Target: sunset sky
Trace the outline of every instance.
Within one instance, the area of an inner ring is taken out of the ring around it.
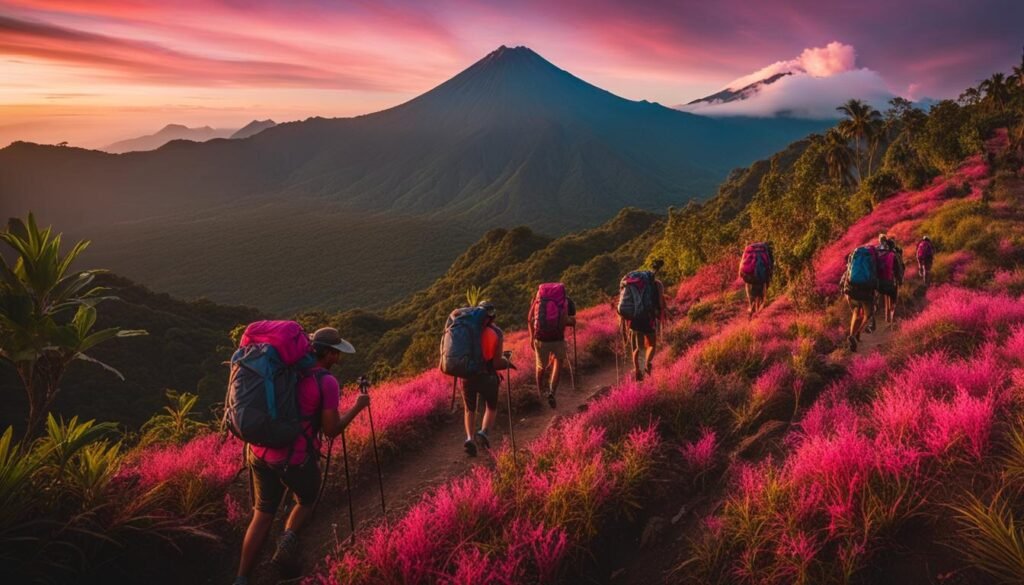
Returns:
[[[343,2],[245,0],[0,0],[0,147],[17,139],[98,147],[123,138],[152,133],[168,123],[238,128],[253,119],[272,118],[279,122],[315,116],[350,116],[394,106],[444,81],[500,45],[526,45],[573,74],[624,97],[676,105],[717,91],[736,79],[785,62],[819,64],[814,48],[843,47],[840,61],[821,64],[823,76],[838,68],[858,71],[850,79],[870,78],[895,94],[913,97],[955,97],[964,87],[1019,61],[1023,42],[1024,3],[1018,0],[846,1],[721,0],[714,2],[523,1]]]

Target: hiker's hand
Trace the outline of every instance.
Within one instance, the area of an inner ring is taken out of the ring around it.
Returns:
[[[369,406],[370,402],[370,398],[368,394],[360,394],[356,399],[355,406],[360,410],[364,409]]]
[[[515,365],[509,360],[506,357],[506,362],[508,370],[509,369],[515,370],[517,369]]]

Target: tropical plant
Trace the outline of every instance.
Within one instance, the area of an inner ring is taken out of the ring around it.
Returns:
[[[994,73],[993,75],[979,84],[978,89],[985,94],[984,102],[986,102],[995,109],[1001,109],[1005,107],[1010,96],[1010,86],[1007,82],[1005,74],[1001,73]]]
[[[482,301],[483,293],[482,287],[475,285],[471,285],[467,290],[465,294],[465,299],[468,307],[475,307]]]
[[[0,357],[14,366],[28,396],[29,409],[24,437],[32,438],[60,392],[60,383],[71,362],[77,359],[97,364],[123,378],[116,370],[88,356],[85,352],[99,344],[114,338],[146,334],[139,330],[123,330],[116,327],[93,331],[97,316],[95,304],[112,297],[104,296],[106,289],[92,285],[99,270],[72,271],[71,266],[88,246],[88,241],[79,241],[64,255],[61,250],[62,234],[53,235],[52,228],[39,229],[31,212],[26,222],[16,218],[10,220],[7,231],[0,233],[0,239],[17,254],[14,264],[10,266],[0,255]]]
[[[988,505],[973,494],[967,494],[964,503],[952,507],[961,526],[957,546],[974,566],[993,576],[999,583],[1014,584],[1024,582],[1024,532],[1017,526],[1010,507],[1003,497],[1001,492],[997,492]]]
[[[837,129],[843,137],[854,142],[854,150],[856,155],[858,175],[858,183],[871,173],[872,162],[881,137],[882,121],[881,115],[877,110],[861,100],[851,99],[844,104],[836,108],[847,117],[838,124]]]
[[[198,400],[198,395],[187,393],[181,393],[168,389],[165,393],[170,405],[163,407],[164,414],[155,415],[142,426],[143,438],[141,443],[146,444],[156,442],[167,442],[180,443],[192,438],[205,428],[205,424],[192,417],[192,412]]]
[[[856,181],[852,171],[856,164],[856,154],[849,146],[848,140],[837,130],[833,128],[826,133],[824,142],[825,156],[829,177],[847,187],[854,185]]]

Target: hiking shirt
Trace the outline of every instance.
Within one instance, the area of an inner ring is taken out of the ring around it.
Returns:
[[[572,317],[576,316],[576,307],[571,298],[566,297],[568,306],[567,311],[567,316]],[[537,308],[537,305],[531,304],[527,322],[531,324],[535,321],[534,320]],[[565,328],[563,327],[558,338],[550,340],[549,341],[565,341]]]
[[[329,373],[323,374],[324,370],[320,368],[313,368],[298,384],[297,389],[300,417],[319,417],[323,410],[337,410],[340,402],[340,388],[337,379]],[[311,436],[313,443],[311,447],[313,453],[320,454],[321,441],[318,433],[313,433],[313,420],[304,418],[301,423],[304,430],[295,440],[291,448],[272,448],[251,446],[253,453],[270,465],[280,465],[287,462],[293,465],[302,464],[310,453],[310,447],[307,443],[307,437]],[[319,387],[316,374],[318,370],[321,374]],[[315,427],[319,429],[319,419]],[[287,459],[291,450],[291,459]]]

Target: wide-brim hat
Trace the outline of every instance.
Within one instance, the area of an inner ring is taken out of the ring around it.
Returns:
[[[346,354],[354,354],[356,351],[353,345],[341,337],[337,329],[330,327],[324,327],[314,332],[309,338],[313,345],[330,347]]]

